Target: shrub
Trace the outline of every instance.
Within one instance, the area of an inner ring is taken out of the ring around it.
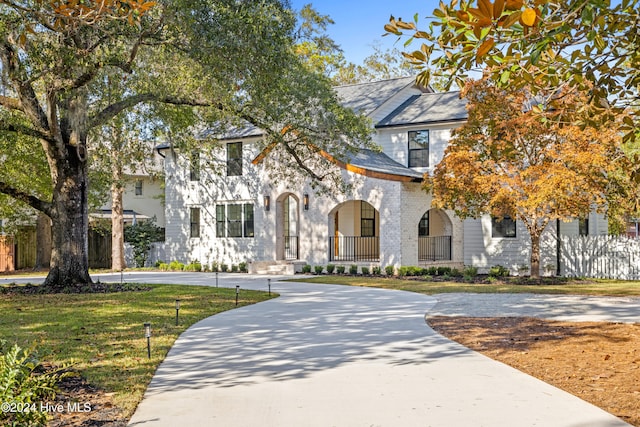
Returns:
[[[231,272],[238,272],[238,267],[239,269],[238,265],[232,264],[231,267]]]
[[[305,264],[302,268],[302,273],[303,273],[307,274],[311,272],[311,265],[307,264]]]
[[[453,268],[451,271],[451,276],[454,277],[458,278],[463,276],[463,272],[456,268]]]
[[[433,266],[426,269],[426,274],[432,276],[436,276],[438,273],[438,268],[434,266]]]
[[[466,277],[474,277],[478,275],[478,268],[473,266],[468,266],[464,268],[463,272],[463,276]]]
[[[133,225],[124,228],[125,241],[131,244],[136,267],[140,268],[145,266],[152,243],[162,240],[162,230],[155,224],[156,218],[154,217],[145,221],[140,221]]]
[[[356,265],[351,265],[349,268],[349,274],[354,275],[358,274],[358,266]]]
[[[220,271],[219,269],[219,265],[217,261],[215,261],[211,263],[211,270],[212,272],[216,272]]]
[[[335,270],[335,265],[331,264],[328,264],[326,267],[327,273],[332,275]]]
[[[174,271],[182,271],[184,268],[184,264],[178,261],[174,260],[169,265],[169,270]]]
[[[337,266],[336,270],[338,274],[344,274],[345,272],[346,267],[342,265],[338,266]]]
[[[509,269],[505,267],[500,265],[492,266],[489,270],[489,276],[492,277],[506,277],[510,275],[510,271]]]
[[[447,275],[447,276],[451,274],[451,269],[450,267],[442,266],[441,267],[437,267],[437,273],[439,276],[443,276]]]
[[[245,273],[249,272],[248,271],[248,263],[246,262],[240,262],[238,266],[240,272]]]
[[[393,276],[395,272],[395,267],[391,265],[385,267],[385,272],[387,276]]]
[[[168,271],[169,269],[169,264],[163,262],[158,265],[158,268],[162,271]]]
[[[315,265],[314,268],[315,274],[319,275],[323,273],[324,267],[320,265]]]
[[[363,266],[362,268],[361,266],[361,271],[363,275],[368,275],[370,274],[370,270],[369,267],[367,267]]]
[[[228,270],[228,265],[223,263],[223,264],[220,265],[220,268],[222,272],[227,272]]]
[[[408,276],[410,272],[409,269],[411,267],[405,266],[401,266],[398,270],[398,276],[403,277]]]
[[[0,412],[0,424],[8,426],[45,426],[47,422],[47,411],[40,411],[40,405],[43,401],[55,398],[56,394],[56,385],[61,378],[70,375],[59,370],[35,374],[36,371],[41,370],[41,364],[34,353],[21,349],[18,345],[9,346],[6,341],[0,340],[0,378],[3,382],[0,386],[0,403],[14,405],[21,410],[12,411],[4,410]]]
[[[159,268],[161,265],[162,264],[167,264],[162,260],[157,260],[154,265],[155,268]]]
[[[374,266],[372,269],[372,274],[375,275],[381,275],[381,267],[379,266]]]
[[[192,261],[192,262],[185,266],[184,265],[184,270],[187,271],[197,272],[202,271],[202,266],[200,262],[198,261]]]

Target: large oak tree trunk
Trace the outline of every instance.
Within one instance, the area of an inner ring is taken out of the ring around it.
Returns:
[[[45,281],[45,286],[59,290],[69,287],[79,287],[92,282],[88,272],[88,185],[87,162],[74,146],[67,145],[67,152],[65,158],[59,159],[55,162],[55,189],[51,206],[50,216],[52,221],[52,247],[50,271]]]

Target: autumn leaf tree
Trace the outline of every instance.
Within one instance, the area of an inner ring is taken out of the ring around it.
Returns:
[[[529,92],[520,88],[496,87],[489,78],[478,81],[469,81],[462,92],[468,103],[468,122],[454,131],[443,159],[436,167],[432,177],[425,180],[424,189],[433,192],[435,206],[454,210],[461,218],[474,217],[489,213],[498,219],[508,217],[522,222],[528,231],[531,241],[531,277],[540,277],[540,239],[549,222],[558,219],[568,221],[586,215],[595,208],[603,211],[607,209],[610,181],[609,176],[619,169],[616,159],[622,159],[619,147],[619,133],[605,127],[577,126],[571,119],[575,111],[584,107],[585,97],[568,89],[552,96],[550,109],[541,114],[532,110],[535,103]]]
[[[289,166],[300,169],[312,179],[324,178],[319,172],[311,170],[281,132],[283,124],[303,128],[321,149],[340,152],[346,140],[356,145],[367,141],[368,127],[364,121],[339,106],[328,80],[308,72],[293,51],[295,18],[286,1],[188,0],[165,1],[123,0],[80,1],[1,0],[0,8],[0,139],[21,138],[35,156],[45,156],[51,186],[45,192],[3,176],[0,182],[0,192],[46,214],[52,220],[52,242],[51,267],[44,284],[55,290],[92,282],[88,272],[88,147],[92,131],[107,125],[119,115],[143,106],[151,110],[167,106],[168,116],[179,121],[196,110],[196,116],[212,121],[232,118],[263,128],[266,133],[265,142],[281,146],[294,159]],[[118,80],[124,87],[119,96],[96,89],[107,75]],[[297,115],[293,105],[308,106],[310,115]],[[11,169],[2,157],[3,169]],[[280,104],[285,98],[289,105]]]

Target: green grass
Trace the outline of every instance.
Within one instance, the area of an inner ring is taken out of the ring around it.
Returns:
[[[114,403],[130,416],[140,400],[157,367],[164,358],[178,336],[192,324],[211,315],[235,308],[235,289],[174,285],[147,285],[153,289],[149,291],[97,294],[11,295],[0,294],[0,337],[26,348],[35,347],[40,354],[42,360],[57,365],[69,365],[83,376],[92,384],[114,394]],[[239,306],[256,303],[270,298],[266,292],[244,290],[240,293]],[[150,322],[152,327],[151,358],[147,358],[147,350],[143,327],[144,322]],[[181,299],[180,326],[175,325],[175,299]]]
[[[526,285],[498,281],[494,284],[462,283],[447,281],[440,282],[436,281],[416,280],[380,277],[340,276],[328,275],[306,279],[294,279],[294,281],[355,286],[373,287],[408,291],[431,295],[442,293],[525,293],[548,294],[570,294],[608,296],[640,296],[640,281],[599,280],[593,279],[586,280],[574,279],[569,279],[566,283]]]

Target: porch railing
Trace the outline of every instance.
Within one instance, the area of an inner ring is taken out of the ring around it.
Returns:
[[[285,260],[295,260],[299,259],[299,236],[284,236],[284,256]]]
[[[419,261],[448,261],[452,259],[451,236],[426,236],[424,237],[419,237],[418,256]]]
[[[329,238],[329,261],[336,261],[365,262],[374,262],[379,261],[380,253],[379,237],[342,236]]]

